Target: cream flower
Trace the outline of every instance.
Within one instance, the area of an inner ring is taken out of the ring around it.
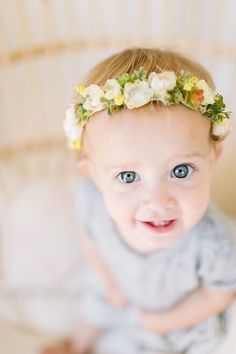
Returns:
[[[196,83],[196,87],[199,89],[202,89],[203,91],[204,100],[201,103],[201,105],[213,104],[215,100],[215,96],[213,92],[210,88],[205,80],[200,80]]]
[[[86,88],[85,93],[87,97],[83,105],[84,108],[91,111],[96,112],[104,109],[104,104],[105,103],[101,102],[101,98],[104,97],[104,92],[99,86],[95,84],[92,84]]]
[[[65,132],[66,137],[67,135],[68,140],[73,142],[79,140],[81,136],[83,129],[81,125],[78,125],[76,118],[74,107],[72,104],[66,111],[65,115],[65,119],[63,123],[63,127]]]
[[[109,100],[113,99],[117,96],[120,96],[121,92],[121,89],[119,84],[117,80],[115,79],[111,79],[107,80],[104,87],[105,93],[104,97]]]
[[[153,91],[149,86],[149,83],[146,81],[140,81],[138,80],[134,83],[126,83],[124,89],[124,98],[126,106],[130,109],[136,108],[144,105],[152,100],[154,92]]]
[[[230,120],[226,118],[223,123],[214,122],[213,125],[212,129],[212,133],[217,136],[224,136],[230,132],[231,130]]]
[[[167,72],[160,73],[158,74],[154,72],[150,73],[150,74],[148,78],[150,85],[150,87],[154,90],[155,94],[155,97],[159,100],[164,103],[166,102],[166,98],[167,92],[168,90],[172,90],[175,87],[176,83],[176,74],[172,71],[165,71]]]

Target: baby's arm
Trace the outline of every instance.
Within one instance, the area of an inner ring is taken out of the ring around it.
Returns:
[[[221,312],[232,302],[235,297],[235,292],[231,291],[221,291],[214,288],[201,287],[189,295],[176,305],[168,310],[162,312],[140,311],[140,318],[143,326],[146,330],[163,335],[169,332],[174,331],[182,330],[200,323],[208,318]]]
[[[87,323],[85,319],[78,317],[78,324],[75,328],[68,343],[62,343],[45,349],[41,354],[59,354],[63,353],[72,354],[78,353],[83,354],[88,353],[88,350],[92,347],[94,343],[101,334],[104,329]],[[82,235],[80,239],[83,252],[88,259],[96,269],[100,275],[104,283],[107,293],[108,301],[110,301],[113,306],[119,307],[124,306],[125,300],[116,287],[112,276],[102,257],[96,247],[90,239],[86,235]]]
[[[120,292],[112,274],[108,268],[95,244],[91,241],[89,237],[85,235],[81,235],[81,243],[84,253],[87,258],[96,269],[100,275],[104,284],[106,290],[107,296],[107,300],[114,306],[120,308],[125,307],[128,303],[122,293]]]

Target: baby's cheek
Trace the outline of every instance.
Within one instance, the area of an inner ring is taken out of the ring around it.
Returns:
[[[113,219],[119,221],[124,221],[131,217],[133,208],[132,203],[127,199],[129,198],[125,198],[122,196],[114,196],[108,195],[110,196],[105,197],[105,202],[108,212]]]
[[[182,213],[186,224],[190,227],[196,224],[201,218],[206,210],[207,207],[209,203],[209,189],[204,189],[198,191],[198,192],[188,196],[185,200],[182,200]]]

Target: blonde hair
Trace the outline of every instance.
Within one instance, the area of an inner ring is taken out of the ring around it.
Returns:
[[[170,50],[166,50],[147,48],[128,48],[109,57],[99,63],[93,68],[90,70],[82,85],[87,86],[91,84],[96,84],[102,87],[108,79],[120,77],[119,76],[124,73],[131,73],[141,67],[144,67],[148,75],[150,72],[174,71],[178,75],[181,69],[183,69],[192,73],[199,79],[205,80],[213,91],[215,89],[215,85],[211,76],[207,70],[200,64],[176,52]],[[217,143],[223,140],[227,136],[218,136],[213,134],[212,130],[213,126],[213,122],[211,120],[211,124],[209,138],[212,143]]]

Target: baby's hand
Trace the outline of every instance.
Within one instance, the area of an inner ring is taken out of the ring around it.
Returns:
[[[70,339],[66,340],[62,340],[61,342],[55,343],[41,350],[39,354],[87,354],[89,350],[92,346],[98,337],[102,332],[102,330],[86,323],[87,322],[81,322],[76,328],[74,335]]]
[[[74,333],[72,337],[72,343],[73,352],[70,354],[83,354],[88,353],[91,348],[97,339],[101,334],[103,331],[103,329],[96,327],[93,326],[86,322],[87,321],[80,320],[80,322],[76,327],[74,331]]]
[[[74,351],[72,345],[73,344],[69,341],[65,340],[66,341],[61,341],[60,343],[56,343],[48,347],[41,350],[40,353],[41,354],[79,354],[75,352]]]
[[[144,329],[150,332],[156,333],[162,336],[166,335],[169,331],[166,326],[163,316],[162,317],[161,313],[149,311],[141,310],[139,313],[141,325],[142,325]]]

